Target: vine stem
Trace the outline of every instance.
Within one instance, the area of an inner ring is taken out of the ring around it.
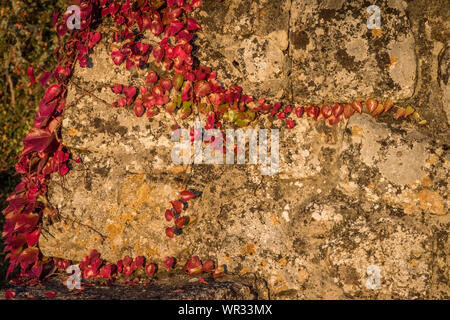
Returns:
[[[11,96],[11,105],[14,109],[15,105],[15,93],[14,88],[11,77],[8,71],[6,71],[6,77],[9,85]]]
[[[106,240],[106,236],[105,236],[97,230],[90,226],[82,223],[74,219],[69,218],[64,216],[59,213],[59,216],[63,219],[69,220],[70,221],[74,223],[76,223],[83,227],[85,227],[91,230],[99,235],[102,239],[102,243]]]
[[[69,78],[69,82],[73,85],[78,89],[102,103],[108,106],[113,107],[114,107],[114,105],[109,103],[106,101],[98,97],[89,91],[83,88],[79,85]]]

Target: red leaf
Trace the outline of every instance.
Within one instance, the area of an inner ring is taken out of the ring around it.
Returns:
[[[205,80],[203,80],[195,82],[194,89],[195,94],[199,97],[203,97],[209,94],[211,90],[209,82]]]
[[[362,105],[360,101],[355,101],[352,103],[352,107],[356,112],[361,113],[362,113]]]
[[[120,94],[122,92],[123,86],[119,84],[115,85],[113,88],[112,86],[112,91],[117,94]]]
[[[40,82],[43,88],[45,88],[45,87],[50,79],[51,79],[52,75],[53,74],[49,72],[45,72],[41,77]]]
[[[9,239],[8,244],[10,246],[13,248],[18,248],[23,246],[26,242],[26,236],[23,234],[13,234],[11,238]]]
[[[69,167],[68,169],[67,165],[63,164],[61,165],[60,166],[59,172],[60,176],[64,176],[69,171]]]
[[[126,255],[123,259],[123,264],[124,266],[128,266],[131,265],[132,261],[133,261],[131,257],[127,256]]]
[[[89,32],[89,40],[88,47],[91,48],[97,43],[100,41],[101,37],[101,36],[100,32]]]
[[[170,37],[176,34],[184,28],[184,22],[180,20],[176,19],[171,21],[170,25],[166,27],[164,34],[165,37]]]
[[[51,298],[50,299],[55,297],[56,296],[56,292],[52,291],[48,292],[46,292],[45,295],[47,298]]]
[[[163,25],[161,21],[157,20],[153,20],[151,23],[150,27],[150,31],[152,32],[154,36],[158,36],[163,30]]]
[[[169,8],[174,8],[172,7],[176,4],[177,0],[167,0],[167,4]]]
[[[181,197],[181,200],[185,202],[186,202],[196,197],[197,196],[193,193],[187,190],[185,190],[180,193]]]
[[[156,115],[157,113],[158,115],[158,108],[156,106],[152,106],[150,107],[149,107],[146,113],[147,118],[148,117],[152,117]]]
[[[301,118],[302,114],[303,116],[304,108],[301,106],[297,106],[296,108],[295,106],[294,112],[298,118]]]
[[[148,276],[150,277],[154,275],[156,271],[156,269],[157,269],[155,264],[147,264],[145,267],[145,271]]]
[[[57,97],[61,94],[62,90],[61,86],[58,84],[54,84],[47,88],[47,89],[42,100],[41,99],[41,104],[43,103],[47,103],[51,101]]]
[[[153,71],[152,71],[148,73],[146,77],[146,83],[155,83],[158,79],[158,78],[157,74]]]
[[[187,271],[190,276],[193,276],[201,274],[203,271],[202,267],[202,263],[198,256],[193,256],[187,261],[185,266],[183,268],[184,271]]]
[[[56,27],[57,35],[58,33],[59,37],[63,37],[66,34],[67,30],[67,26],[65,22],[63,22],[59,23]]]
[[[322,115],[325,119],[330,117],[332,114],[332,108],[326,105],[324,105],[322,106],[320,111]]]
[[[163,261],[164,267],[168,270],[166,271],[170,271],[173,267],[175,262],[175,259],[172,257],[165,257]]]
[[[53,12],[52,21],[52,26],[55,26],[59,17],[60,13],[59,12],[55,12],[54,14]]]
[[[176,37],[176,44],[179,45],[183,45],[189,43],[193,38],[193,34],[186,30],[182,30],[181,33],[180,31]]]
[[[39,251],[39,249],[35,247],[29,247],[22,251],[17,261],[21,264],[22,269],[26,269],[30,264],[34,264],[38,259]]]
[[[15,292],[10,289],[9,289],[5,291],[5,299],[8,300],[15,298],[16,294]]]
[[[143,267],[145,260],[143,256],[138,256],[134,259],[133,264],[135,265],[136,269],[138,269],[142,267]]]
[[[164,93],[162,89],[159,85],[154,85],[152,88],[152,94],[155,96],[162,96]]]
[[[214,261],[210,259],[208,260],[206,260],[203,264],[203,271],[207,273],[208,272],[210,272],[214,270],[215,266]]]
[[[136,103],[134,107],[134,112],[137,117],[141,117],[143,114],[145,110],[145,108],[141,105],[143,104],[140,104]]]
[[[43,264],[38,262],[37,262],[32,266],[31,271],[36,278],[39,279],[42,273],[43,269]]]
[[[85,55],[89,52],[89,48],[84,45],[84,44],[79,41],[77,42],[76,43],[76,48],[79,54],[81,55]]]
[[[120,65],[123,61],[125,57],[125,55],[120,50],[116,49],[112,51],[111,56],[115,65]]]
[[[189,13],[193,11],[193,8],[187,4],[186,4],[182,7],[186,12],[190,12]]]
[[[125,97],[121,97],[123,98],[119,98],[117,101],[117,105],[120,107],[123,107],[127,105],[127,99]]]
[[[111,279],[111,277],[114,272],[116,267],[112,264],[109,263],[100,270],[100,276],[107,279]]]
[[[198,278],[200,282],[206,285],[209,285],[209,283],[201,277]]]
[[[345,119],[349,119],[354,113],[355,111],[351,105],[350,104],[346,104],[344,107],[344,115]]]
[[[328,120],[329,125],[333,126],[340,122],[342,118],[342,115],[340,115],[336,117],[333,114]]]
[[[180,217],[176,219],[175,222],[175,226],[179,228],[181,228],[185,225],[186,221],[186,217]]]
[[[37,224],[39,220],[39,215],[37,214],[30,213],[28,214],[21,214],[18,218],[14,227],[14,231],[18,231],[22,229],[28,230],[30,229],[34,229]]]
[[[280,112],[277,116],[278,119],[285,119],[286,118],[286,114],[284,112]]]
[[[29,247],[33,246],[34,245],[38,242],[40,234],[40,230],[38,229],[37,229],[31,233],[30,233],[26,235],[26,240]]]
[[[31,84],[33,84],[37,81],[36,80],[34,73],[34,68],[31,66],[29,66],[27,70],[27,71]]]
[[[344,109],[344,107],[338,103],[334,103],[333,105],[332,112],[335,117],[337,117],[343,113]]]
[[[159,81],[159,85],[163,91],[163,92],[167,92],[168,91],[172,88],[172,83],[170,79],[162,79]]]
[[[99,270],[91,266],[83,270],[83,277],[86,278],[93,278],[97,275],[99,274]]]
[[[311,106],[307,106],[305,109],[307,116],[312,117],[315,119],[317,119],[318,116],[320,111],[318,107],[310,105]]]
[[[123,261],[121,260],[119,260],[116,264],[117,269],[117,273],[120,274],[122,272],[123,268]]]
[[[187,18],[187,30],[192,31],[199,29],[201,29],[200,25],[198,24],[196,20],[191,18]]]
[[[45,104],[41,103],[39,109],[38,113],[36,114],[35,119],[34,127],[37,128],[41,128],[46,125],[48,120],[52,114],[53,114],[58,104],[58,101],[54,101],[47,104]]]
[[[152,54],[157,62],[163,61],[162,60],[164,56],[164,51],[162,47],[160,46],[155,46],[152,51]]]
[[[165,218],[167,221],[171,221],[174,217],[174,214],[172,210],[168,209],[165,212]]]
[[[366,106],[369,112],[372,113],[374,112],[378,105],[378,104],[377,100],[373,99],[374,98],[370,98],[366,100]]]
[[[127,59],[126,62],[126,68],[127,70],[132,68],[135,64],[131,59]]]
[[[61,66],[57,66],[54,73],[59,76],[63,76],[66,77],[70,75],[71,71],[72,70],[68,67]]]
[[[198,8],[198,7],[202,6],[202,0],[192,0],[191,4],[189,5],[194,8]]]
[[[120,4],[115,2],[111,4],[110,4],[109,8],[109,12],[111,15],[115,15],[118,11],[120,8]]]
[[[41,129],[33,128],[23,140],[25,145],[23,150],[20,156],[23,156],[31,152],[36,152],[34,151],[40,152],[47,148],[54,139],[53,134],[46,129]]]
[[[172,238],[173,238],[175,234],[174,233],[174,228],[172,227],[167,227],[165,231],[167,237]]]
[[[177,200],[178,201],[171,201],[171,203],[174,209],[177,213],[179,213],[183,210],[184,206],[183,203]]]
[[[168,15],[169,20],[170,20],[174,19],[178,17],[182,14],[182,8],[175,8],[169,11],[167,17]],[[181,6],[183,4],[181,3],[177,4]]]
[[[191,81],[186,81],[182,89],[182,101],[187,101],[192,99],[192,85]]]
[[[292,129],[295,125],[295,121],[294,121],[290,119],[286,121],[286,124],[289,129]]]
[[[128,87],[124,87],[123,89],[123,92],[128,99],[133,99],[135,97],[136,93],[137,92],[136,87],[132,86]]]
[[[214,269],[213,276],[214,278],[219,277],[224,275],[225,271],[225,266],[223,265],[218,266],[215,270]]]

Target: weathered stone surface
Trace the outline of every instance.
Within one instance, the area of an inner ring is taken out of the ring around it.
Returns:
[[[381,35],[367,28],[367,4],[363,1],[302,1],[290,0],[276,1],[262,0],[260,1],[225,1],[221,3],[209,2],[196,15],[203,27],[203,32],[199,32],[199,46],[208,50],[200,50],[198,56],[201,61],[223,71],[220,78],[225,84],[239,82],[250,94],[295,102],[313,102],[317,103],[348,100],[357,97],[367,97],[372,96],[397,100],[408,98],[414,93],[416,74],[415,42],[405,12],[406,4],[402,1],[382,1],[377,3],[381,11]],[[218,13],[223,23],[217,23]]]
[[[449,44],[448,42],[445,50],[443,47],[441,54],[440,71],[439,69],[440,75],[440,84],[442,92],[442,101],[445,113],[446,113],[448,122],[450,125],[450,80],[450,53]]]
[[[376,119],[364,114],[331,128],[308,119],[298,119],[294,129],[287,130],[281,120],[262,118],[253,127],[280,128],[280,171],[275,176],[261,176],[260,165],[195,165],[191,168],[173,164],[170,153],[175,143],[170,140],[171,118],[162,113],[152,119],[136,118],[131,110],[109,107],[71,85],[63,125],[63,139],[75,158],[80,155],[84,164],[77,164],[64,178],[54,177],[49,189],[49,200],[60,212],[61,220],[45,226],[39,245],[45,255],[79,260],[95,247],[105,259],[114,262],[126,255],[143,255],[159,263],[170,254],[181,261],[194,255],[224,263],[232,277],[255,277],[261,281],[257,289],[259,298],[446,298],[450,297],[448,187],[450,159],[445,141],[407,121],[395,122],[387,116]],[[219,4],[208,2],[197,15],[204,28],[198,39],[198,58],[218,70],[221,82],[243,85],[245,92],[295,102],[341,100],[370,95],[403,99],[412,96],[416,79],[423,91],[423,77],[434,74],[436,84],[437,72],[416,75],[415,38],[411,34],[403,1],[382,1],[382,36],[374,38],[365,26],[365,6],[339,1],[312,2],[288,1],[225,1]],[[139,77],[148,71],[128,71],[112,63],[107,46],[103,42],[94,48],[92,68],[76,70],[74,81],[109,103],[115,99],[107,85],[114,83],[141,85]],[[201,197],[190,202],[187,212],[191,221],[180,236],[168,240],[164,233],[164,213],[189,177],[189,187],[204,192]],[[367,268],[372,265],[380,269],[381,288],[373,291],[366,286]],[[421,64],[438,66],[437,54]],[[386,64],[390,54],[399,60],[390,67]],[[192,120],[178,122],[184,127],[192,126]],[[216,24],[218,13],[225,23]],[[442,108],[436,108],[435,114],[443,114]]]
[[[379,36],[374,30],[369,30],[366,24],[367,6],[365,1],[292,1],[290,29],[290,54],[292,58],[292,83],[294,100],[322,102],[349,100],[359,96],[385,98],[392,97],[396,100],[407,98],[412,95],[415,83],[416,67],[414,48],[414,39],[409,27],[409,23],[404,11],[406,5],[401,1],[385,1],[377,2],[381,12],[381,32]]]

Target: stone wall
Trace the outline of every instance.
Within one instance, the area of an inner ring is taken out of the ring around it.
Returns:
[[[258,120],[252,128],[280,128],[280,171],[274,176],[261,176],[259,165],[174,165],[171,159],[171,117],[162,112],[153,118],[135,117],[132,110],[111,107],[99,101],[94,95],[110,103],[117,99],[108,86],[116,83],[141,86],[147,70],[125,70],[111,62],[107,26],[102,26],[104,37],[91,56],[91,67],[77,70],[72,79],[78,86],[70,86],[63,124],[63,140],[74,156],[83,159],[63,178],[54,176],[49,187],[49,200],[59,211],[61,220],[45,226],[38,246],[45,255],[78,260],[95,247],[106,260],[114,262],[126,255],[144,255],[159,263],[166,256],[174,256],[181,261],[195,254],[225,264],[231,279],[237,282],[255,278],[259,298],[448,298],[450,294],[448,188],[450,157],[448,153],[448,46],[436,30],[439,20],[418,20],[421,2],[378,1],[382,12],[381,34],[366,28],[365,1],[227,1],[209,1],[195,14],[203,28],[196,39],[198,60],[218,71],[218,79],[226,85],[233,83],[242,86],[247,94],[292,104],[342,102],[360,97],[391,98],[402,103],[412,103],[428,121],[428,126],[418,127],[413,120],[394,121],[391,113],[375,119],[367,114],[357,115],[332,128],[304,117],[291,129],[287,129],[281,120],[265,117]],[[190,188],[203,191],[201,197],[191,201],[187,210],[190,222],[181,235],[171,239],[166,238],[164,212],[182,189],[187,174]],[[369,265],[380,269],[381,289],[372,290],[366,285]],[[179,122],[184,128],[192,127],[192,118]],[[420,31],[425,22],[429,33]],[[429,7],[437,10],[439,1]]]

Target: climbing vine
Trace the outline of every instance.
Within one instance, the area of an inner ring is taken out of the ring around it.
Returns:
[[[313,105],[293,106],[245,95],[239,86],[233,84],[226,89],[217,79],[217,74],[208,67],[201,65],[194,59],[192,42],[195,32],[202,28],[189,14],[202,5],[202,0],[87,0],[79,2],[81,23],[79,29],[68,30],[67,20],[72,17],[71,11],[61,15],[55,12],[52,22],[62,43],[54,52],[59,65],[41,81],[47,88],[39,106],[33,127],[24,140],[24,147],[16,166],[16,172],[21,175],[21,181],[8,198],[9,206],[4,210],[5,222],[3,233],[9,265],[7,277],[19,266],[21,271],[15,281],[31,281],[38,282],[57,269],[65,270],[72,262],[63,259],[42,257],[38,245],[43,219],[50,219],[58,214],[47,200],[47,187],[51,174],[66,175],[74,163],[83,163],[81,158],[73,159],[69,151],[63,144],[60,127],[69,84],[90,94],[70,79],[77,64],[81,68],[86,68],[89,63],[88,55],[104,35],[97,31],[101,21],[108,19],[114,25],[112,37],[111,58],[114,64],[129,69],[136,68],[145,69],[150,62],[165,72],[159,74],[152,69],[145,77],[145,86],[139,88],[125,84],[111,84],[111,91],[119,97],[111,107],[132,109],[137,117],[153,117],[162,112],[169,113],[174,121],[173,130],[180,129],[176,120],[202,115],[204,120],[203,129],[219,129],[226,123],[240,127],[249,126],[263,114],[285,120],[286,128],[293,129],[296,125],[295,118],[308,117],[333,126],[363,111],[363,105],[374,118],[393,109],[394,103],[390,100],[379,102],[373,98],[319,106]],[[119,274],[125,277],[142,274],[152,277],[158,269],[157,265],[140,257],[125,257],[114,264],[104,262],[95,249],[79,263],[84,278],[102,278],[111,280]],[[166,228],[165,233],[170,239],[180,234],[184,226],[189,223],[188,217],[182,215],[189,201],[202,195],[199,191],[188,189],[180,191],[179,198],[171,202],[171,207],[165,211],[165,219],[175,225]],[[212,260],[202,261],[196,255],[187,261],[182,270],[191,275],[211,272],[215,278],[225,273],[224,265],[216,267]],[[411,106],[404,107],[397,106],[394,117],[398,119],[412,115],[421,124],[426,123]],[[174,257],[166,257],[162,263],[165,268],[170,271],[176,263]],[[27,71],[31,82],[35,82],[34,67],[30,66]],[[224,144],[211,142],[214,149],[225,152]],[[149,32],[160,41],[145,38],[145,32]],[[191,139],[197,139],[200,133],[191,129]]]

